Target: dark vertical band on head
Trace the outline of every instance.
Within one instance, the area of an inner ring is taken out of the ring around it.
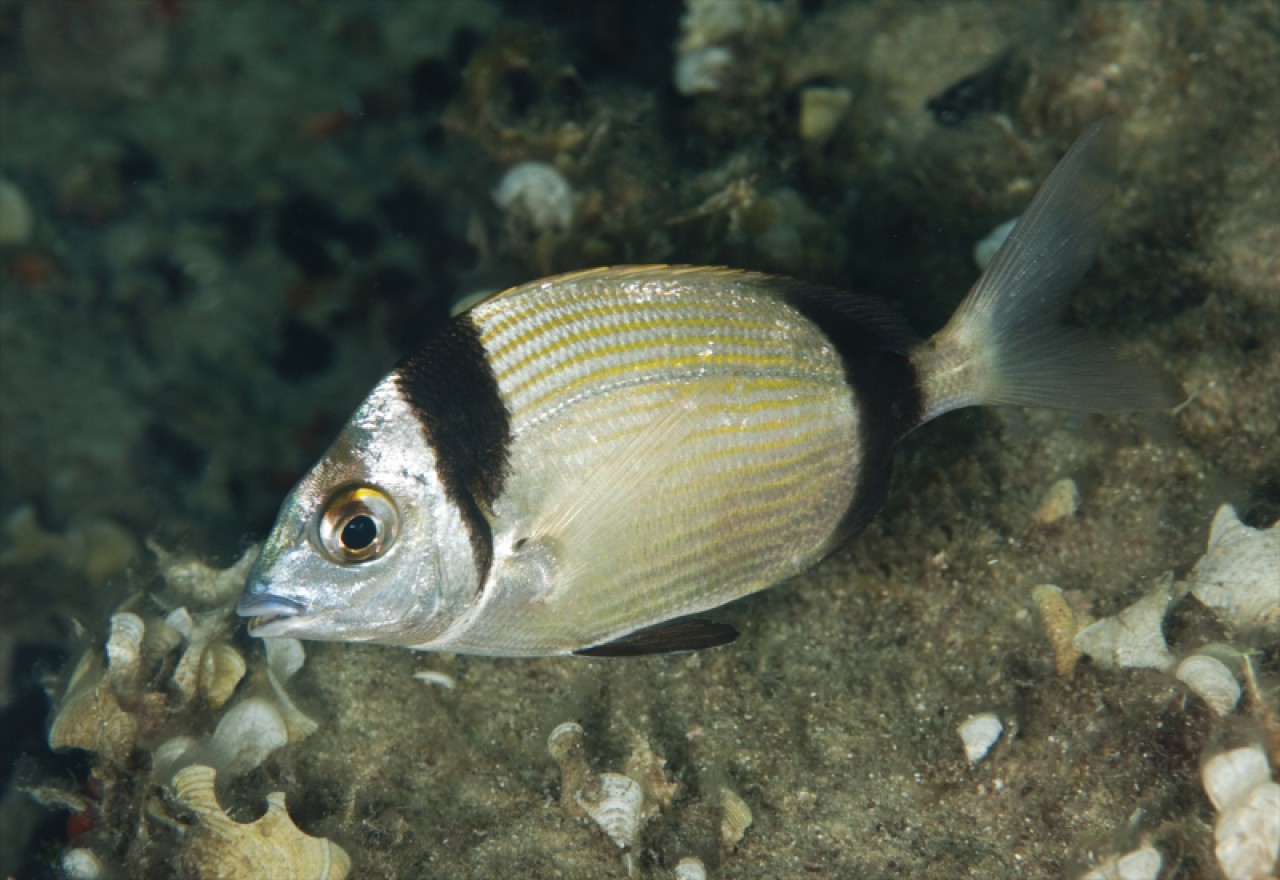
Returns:
[[[914,367],[909,360],[910,337],[902,321],[881,303],[836,292],[801,288],[791,292],[785,299],[819,328],[839,353],[859,417],[856,454],[859,458],[858,478],[851,504],[833,532],[828,546],[832,552],[860,532],[880,509],[888,492],[896,443],[919,424],[923,411],[923,400]]]
[[[466,523],[478,570],[479,584],[483,584],[493,557],[492,534],[486,513],[501,491],[507,474],[510,439],[510,417],[500,394],[498,384],[474,323],[465,315],[453,321],[417,351],[404,358],[393,371],[397,387],[412,410],[437,458],[437,472],[447,497],[459,509]]]

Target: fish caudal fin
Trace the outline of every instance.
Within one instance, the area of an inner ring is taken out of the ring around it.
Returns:
[[[1086,131],[1051,173],[990,264],[944,329],[911,353],[923,394],[923,422],[955,408],[977,405],[1023,405],[1099,412],[1152,410],[1171,407],[1182,397],[1179,388],[1157,368],[1139,357],[1125,353],[1085,331],[1056,323],[1076,285],[1094,261],[1104,230],[1104,215],[1112,195],[1111,170],[1115,139],[1114,125],[1103,120]]]

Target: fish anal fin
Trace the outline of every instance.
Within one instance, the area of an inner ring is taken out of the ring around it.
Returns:
[[[629,657],[671,653],[682,653],[722,646],[733,642],[739,635],[737,629],[730,625],[701,618],[688,617],[668,621],[631,632],[612,641],[573,651],[576,655],[594,657]]]

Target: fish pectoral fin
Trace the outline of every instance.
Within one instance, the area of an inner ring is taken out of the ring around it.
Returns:
[[[595,657],[628,657],[670,653],[683,653],[726,645],[734,641],[740,635],[732,625],[701,618],[687,617],[665,622],[634,631],[611,641],[574,651],[575,655]]]

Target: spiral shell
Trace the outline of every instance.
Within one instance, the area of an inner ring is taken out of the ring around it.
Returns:
[[[283,791],[267,795],[267,813],[253,823],[240,824],[228,817],[219,804],[214,789],[216,772],[208,766],[196,765],[181,770],[172,781],[175,800],[195,815],[192,835],[179,854],[180,874],[203,880],[342,880],[350,872],[350,859],[343,849],[327,839],[312,837],[299,830],[292,822],[287,811]]]
[[[602,773],[588,781],[586,787],[575,795],[576,802],[620,848],[628,848],[634,845],[638,837],[642,821],[643,791],[639,784],[627,776],[615,773]]]

